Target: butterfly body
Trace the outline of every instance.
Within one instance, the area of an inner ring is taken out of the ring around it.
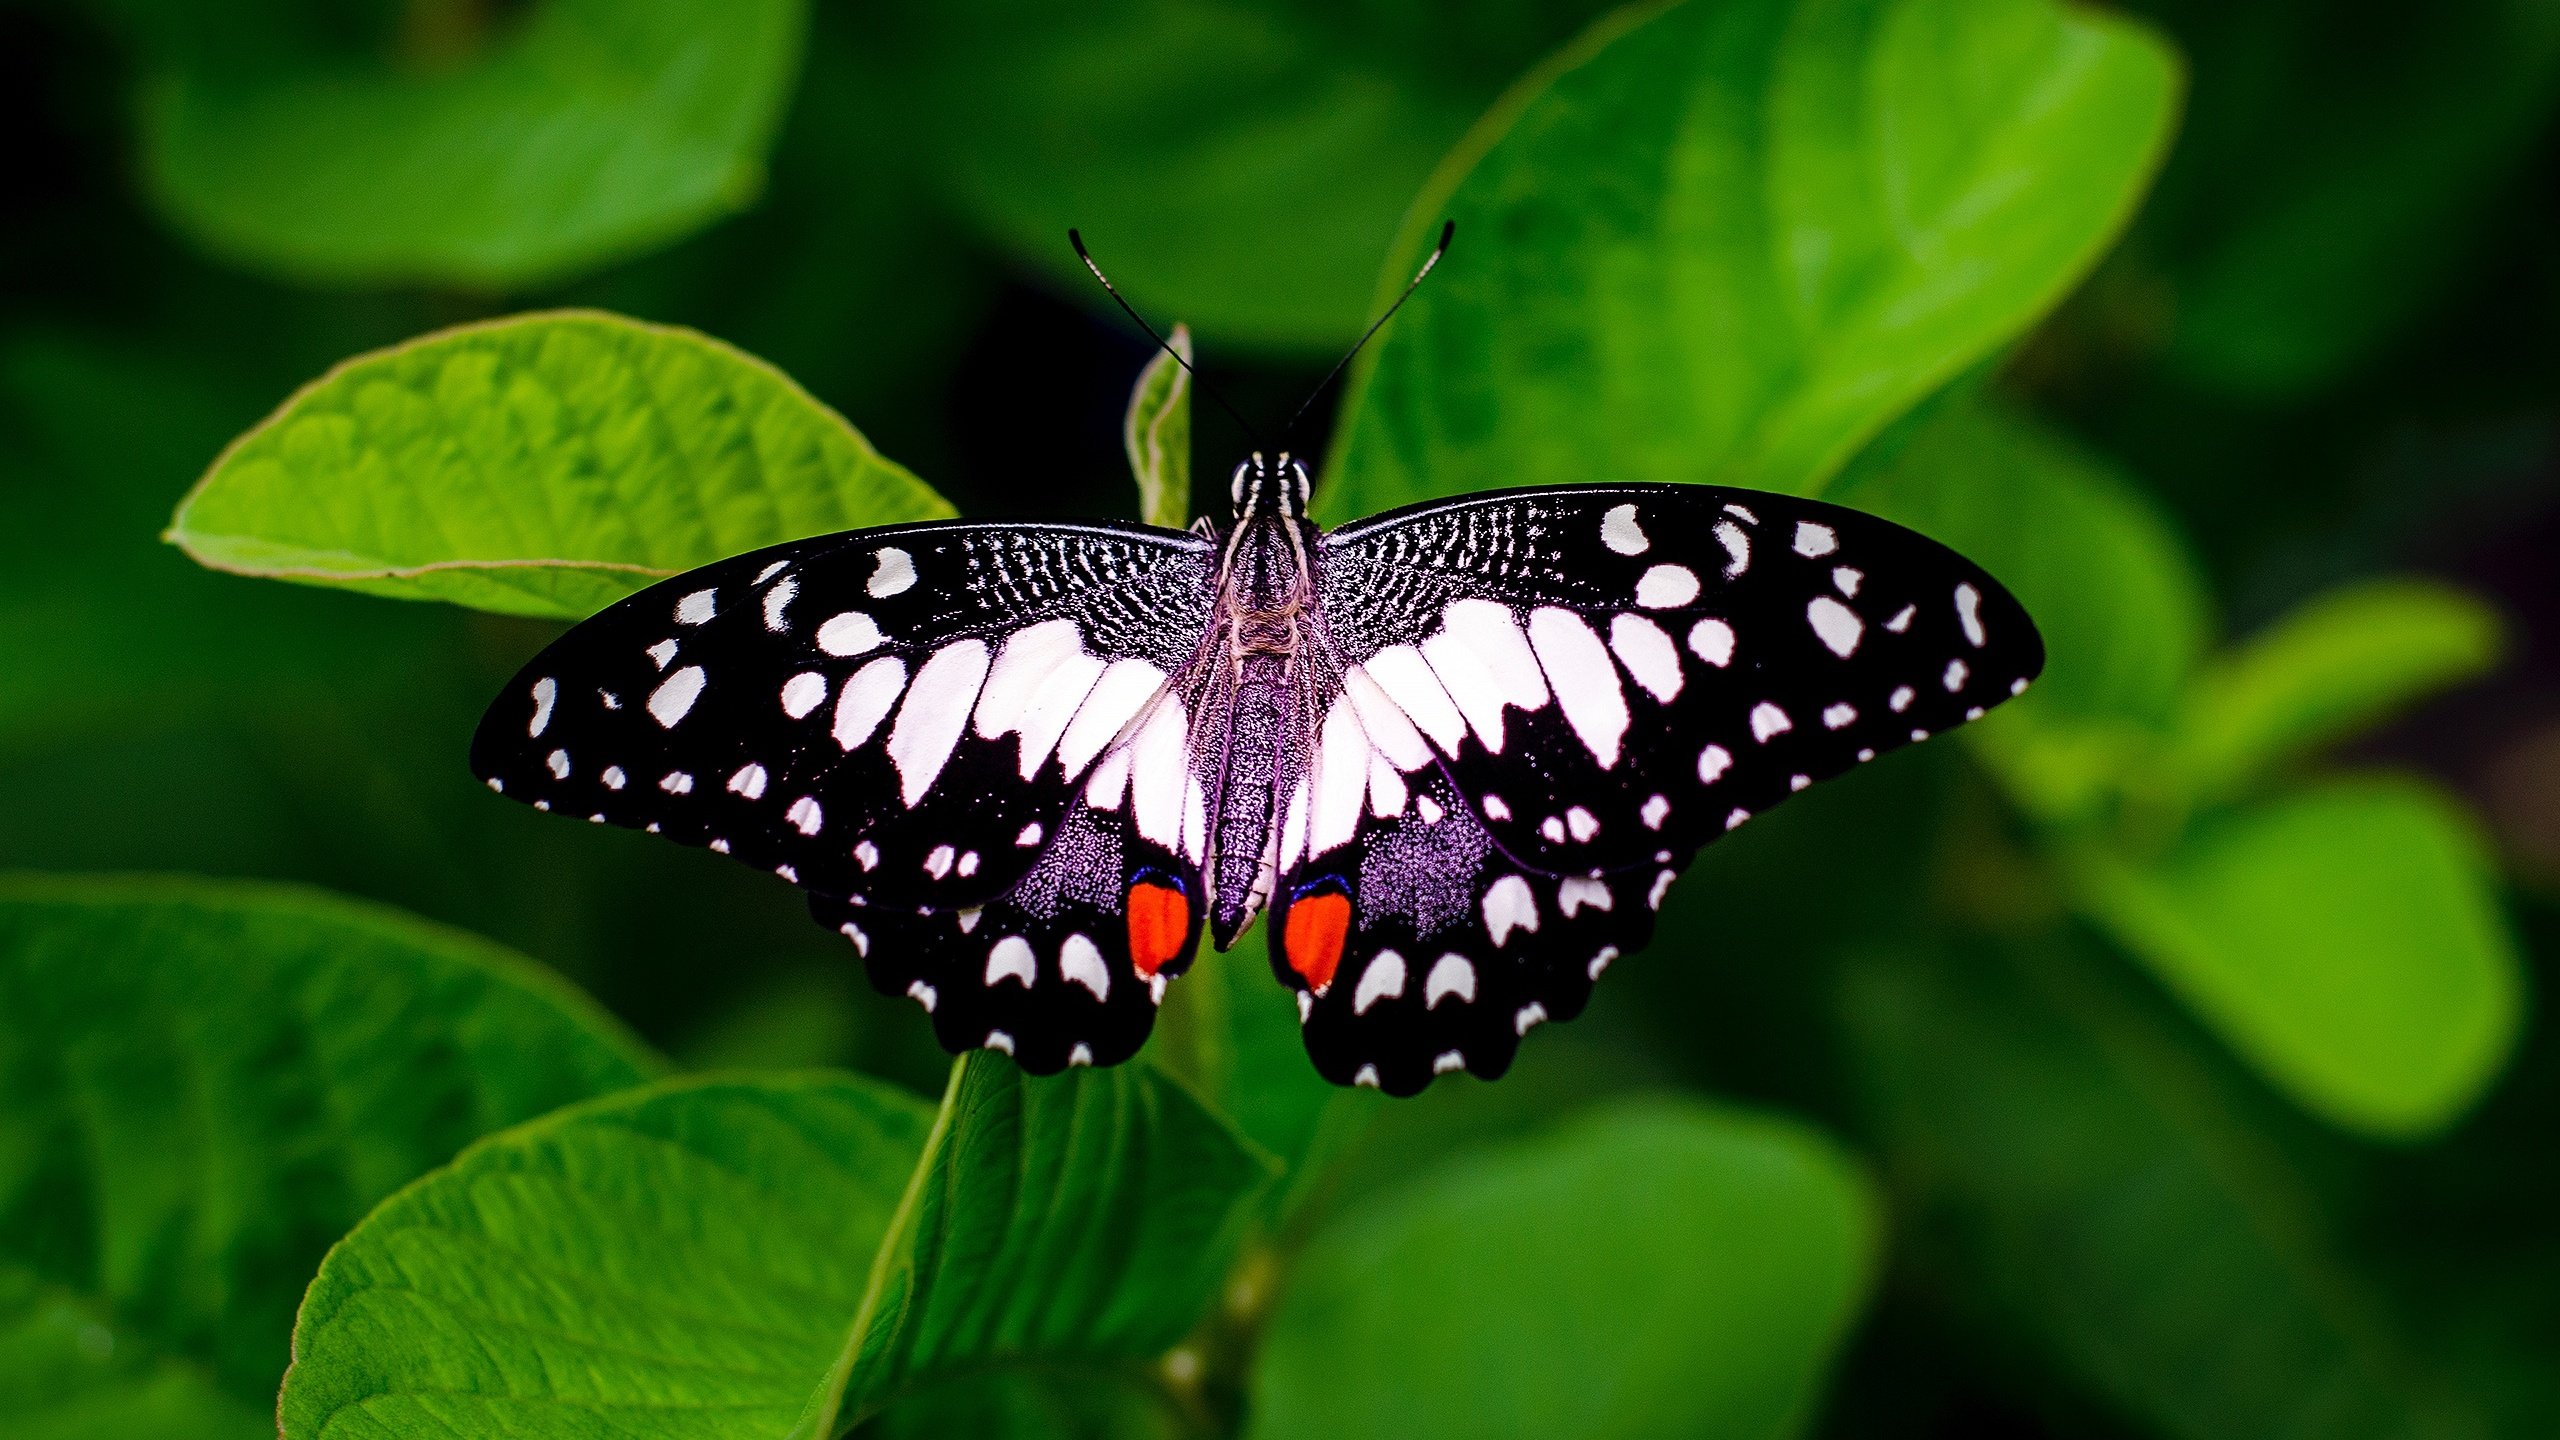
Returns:
[[[941,522],[817,537],[718,562],[620,601],[546,649],[493,706],[474,742],[474,770],[511,798],[708,847],[800,884],[817,918],[856,947],[876,986],[922,1005],[946,1047],[1002,1049],[1034,1073],[1128,1058],[1204,936],[1224,949],[1266,908],[1273,974],[1296,993],[1310,1058],[1329,1079],[1409,1094],[1451,1070],[1500,1075],[1529,1029],[1576,1015],[1607,965],[1644,945],[1670,881],[1701,847],[1813,783],[1980,715],[2032,681],[2044,658],[2032,622],[1989,575],[1924,537],[1836,505],[1703,486],[1623,485],[1492,492],[1417,505],[1325,532],[1306,518],[1307,472],[1287,457],[1237,467],[1230,522],[1186,533],[1141,526]]]

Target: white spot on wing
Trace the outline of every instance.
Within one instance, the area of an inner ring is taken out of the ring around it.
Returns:
[[[1130,746],[1132,816],[1139,833],[1170,850],[1178,847],[1181,840],[1185,781],[1190,777],[1185,708],[1177,697],[1167,695],[1157,705]]]
[[[1020,847],[1029,847],[1038,845],[1044,834],[1043,826],[1037,822],[1032,822],[1025,825],[1017,837],[1016,844]]]
[[[874,598],[884,598],[896,595],[912,587],[916,580],[916,573],[909,552],[895,547],[885,547],[875,554],[875,569],[866,586],[867,593]]]
[[[1750,715],[1750,723],[1755,739],[1765,743],[1777,735],[1792,729],[1792,721],[1783,709],[1771,702],[1763,701],[1755,705]]]
[[[1978,648],[1985,644],[1987,637],[1980,616],[1981,593],[1969,583],[1960,583],[1955,587],[1954,601],[1963,632],[1969,644]]]
[[[1141,659],[1125,658],[1111,662],[1099,676],[1065,728],[1056,749],[1067,775],[1080,774],[1163,686],[1166,676],[1158,667]]]
[[[1667,704],[1674,700],[1685,682],[1675,645],[1663,631],[1647,618],[1631,614],[1619,614],[1611,620],[1609,647],[1636,682],[1659,703]]]
[[[1460,954],[1445,954],[1435,962],[1425,982],[1426,1008],[1435,1008],[1443,999],[1453,995],[1464,1002],[1473,1003],[1477,992],[1477,977],[1472,963]]]
[[[1380,1083],[1380,1077],[1374,1064],[1363,1064],[1355,1074],[1353,1082],[1355,1086],[1363,1086],[1376,1089]]]
[[[1907,709],[1916,698],[1916,692],[1911,686],[1899,686],[1891,692],[1888,698],[1889,709],[1898,714]]]
[[[1732,755],[1719,744],[1708,744],[1700,753],[1698,771],[1701,783],[1712,784],[1721,778],[1732,766]]]
[[[1723,570],[1724,579],[1736,579],[1746,571],[1750,562],[1750,539],[1741,528],[1730,521],[1719,521],[1714,528],[1714,534],[1727,551],[1728,560]]]
[[[865,665],[840,689],[832,725],[832,735],[842,749],[849,751],[867,742],[894,705],[906,684],[907,668],[903,660],[893,657],[882,657]]]
[[[1062,947],[1060,959],[1061,972],[1068,982],[1083,986],[1098,1000],[1107,1000],[1111,982],[1108,966],[1096,944],[1081,932],[1070,935]]]
[[[1636,604],[1647,609],[1675,608],[1693,602],[1700,593],[1701,587],[1696,573],[1684,565],[1660,564],[1649,568],[1638,582],[1635,592]]]
[[[1368,671],[1356,664],[1344,673],[1344,691],[1372,745],[1400,771],[1414,771],[1430,763],[1431,752],[1419,731],[1402,708]]]
[[[1604,513],[1600,533],[1605,547],[1618,554],[1632,556],[1644,553],[1649,547],[1649,540],[1638,524],[1636,505],[1629,503],[1613,507]]]
[[[650,714],[662,727],[672,729],[689,711],[702,693],[707,682],[706,671],[700,666],[687,666],[672,673],[653,692],[646,704]]]
[[[805,836],[813,836],[822,828],[823,816],[821,805],[814,797],[802,796],[793,802],[786,813],[786,819]]]
[[[1793,538],[1793,549],[1800,555],[1810,558],[1816,558],[1832,553],[1838,548],[1836,534],[1829,526],[1810,521],[1798,521]]]
[[[618,766],[608,766],[600,775],[601,782],[610,790],[622,790],[627,784],[628,778],[625,772]]]
[[[1822,718],[1826,728],[1836,730],[1844,727],[1854,722],[1856,718],[1856,709],[1846,702],[1836,702],[1822,711]]]
[[[1613,895],[1603,880],[1587,877],[1568,877],[1559,882],[1558,898],[1559,907],[1563,915],[1570,918],[1585,906],[1602,911],[1613,909]]]
[[[798,586],[795,578],[786,577],[765,592],[762,602],[763,621],[766,628],[773,633],[785,633],[789,627],[785,612],[797,593]]]
[[[1313,807],[1309,831],[1310,853],[1321,855],[1349,841],[1355,832],[1369,780],[1369,742],[1348,699],[1337,696],[1322,722],[1313,773]]]
[[[1566,824],[1576,841],[1587,842],[1597,833],[1600,827],[1598,820],[1590,810],[1580,806],[1570,807],[1565,817]]]
[[[1953,659],[1948,662],[1943,675],[1944,688],[1951,693],[1962,689],[1969,676],[1969,670],[1963,659]]]
[[[1576,736],[1604,769],[1616,765],[1630,718],[1617,672],[1603,643],[1586,622],[1572,612],[1556,607],[1542,607],[1531,614],[1529,632],[1532,646],[1550,681],[1558,704]]]
[[[1885,628],[1894,633],[1905,633],[1909,628],[1916,613],[1916,607],[1907,604],[1885,622]]]
[[[886,746],[887,756],[900,774],[902,802],[912,808],[928,792],[951,755],[965,727],[990,664],[988,648],[982,640],[968,639],[941,648],[920,667],[892,726]]]
[[[1856,652],[1863,634],[1863,622],[1848,606],[1826,594],[1809,602],[1807,617],[1818,639],[1838,657],[1847,658]]]
[[[1402,996],[1407,978],[1405,962],[1395,950],[1382,950],[1364,969],[1354,997],[1354,1014],[1363,1014],[1381,999]]]
[[[1725,620],[1713,618],[1699,620],[1691,629],[1687,638],[1690,649],[1702,659],[1720,668],[1729,666],[1735,652],[1736,634]]]
[[[761,764],[750,763],[733,774],[725,786],[729,791],[751,801],[759,799],[765,792],[769,778],[767,771]]]
[[[1465,1058],[1462,1052],[1454,1049],[1442,1052],[1434,1058],[1433,1071],[1435,1075],[1451,1073],[1461,1070],[1465,1067]]]
[[[852,855],[864,871],[875,869],[879,860],[879,853],[876,846],[870,840],[866,839],[857,843],[853,848]]]
[[[936,879],[942,879],[948,875],[956,859],[956,847],[946,844],[934,847],[928,852],[922,863],[923,868]]]
[[[937,993],[934,987],[921,980],[911,981],[906,993],[917,1001],[928,1014],[934,1010],[937,997]]]
[[[1527,881],[1519,875],[1505,875],[1493,883],[1483,897],[1482,908],[1489,936],[1497,948],[1505,944],[1514,928],[1535,933],[1539,927],[1539,915],[1534,895]]]
[[[675,619],[678,624],[696,626],[706,623],[716,615],[716,589],[705,589],[687,595],[680,600],[675,610]]]
[[[678,642],[672,638],[667,638],[648,648],[646,652],[659,669],[663,670],[671,662],[678,650]]]
[[[1514,1022],[1516,1035],[1524,1036],[1533,1027],[1545,1021],[1548,1017],[1543,1005],[1537,1002],[1532,1002],[1516,1011]]]
[[[820,625],[816,637],[817,646],[827,654],[839,657],[849,657],[865,653],[881,644],[885,637],[869,614],[857,611],[846,611],[833,616]]]
[[[556,680],[546,677],[536,681],[530,691],[536,706],[528,727],[528,737],[540,737],[546,729],[552,714],[558,691]]]
[[[680,795],[690,793],[695,781],[690,773],[681,771],[673,771],[662,777],[658,787],[664,792],[673,795]]]
[[[783,686],[780,695],[781,706],[786,714],[794,720],[804,719],[826,699],[829,686],[827,678],[818,672],[804,672],[791,677]]]
[[[1002,979],[1010,979],[1026,989],[1032,989],[1032,981],[1039,979],[1039,957],[1032,954],[1032,943],[1018,935],[1007,935],[986,953],[986,984],[991,987]]]
[[[1404,714],[1441,752],[1454,755],[1467,727],[1467,721],[1435,675],[1422,652],[1409,644],[1383,648],[1351,672],[1367,675]]]
[[[1670,808],[1667,797],[1656,793],[1644,803],[1640,811],[1640,818],[1647,828],[1657,830],[1661,828]]]
[[[556,779],[566,779],[571,771],[570,757],[564,749],[555,749],[546,757],[545,766]]]

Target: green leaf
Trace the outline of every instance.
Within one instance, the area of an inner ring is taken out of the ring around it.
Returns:
[[[746,0],[711,11],[676,0],[539,0],[521,22],[494,33],[458,36],[459,58],[412,55],[396,62],[241,53],[243,47],[207,36],[169,56],[143,107],[141,164],[150,193],[175,221],[218,251],[265,270],[333,283],[429,282],[491,288],[528,285],[654,247],[744,206],[762,185],[763,158],[797,70],[806,16],[802,0]]]
[[[2087,815],[2129,779],[2157,771],[2162,739],[2207,642],[2210,618],[2203,582],[2182,540],[2153,503],[2111,466],[1994,402],[1959,396],[1929,407],[1888,433],[1843,476],[1835,498],[1919,530],[1975,559],[2018,595],[2045,638],[2048,670],[2028,693],[1967,733],[2027,808],[2052,820]]]
[[[593,1006],[526,962],[482,941],[376,908],[278,887],[198,882],[11,877],[0,886],[0,1161],[0,1406],[16,1436],[267,1435],[293,1307],[327,1246],[379,1199],[484,1133],[643,1078],[656,1063]]]
[[[2412,780],[2344,780],[2207,820],[2171,854],[2151,865],[2092,853],[2078,867],[2085,901],[2119,941],[2146,962],[2239,1052],[2303,1105],[2340,1126],[2383,1137],[2417,1137],[2443,1130],[2474,1102],[2504,1066],[2521,1025],[2521,965],[2496,896],[2494,863],[2470,819],[2455,802]]]
[[[2188,377],[2242,395],[2281,399],[2334,380],[2404,328],[2465,274],[2497,209],[2497,191],[2529,165],[2560,99],[2560,9],[2542,0],[2495,0],[2455,6],[2340,5],[2313,0],[2231,6],[2212,0],[2177,0],[2154,7],[2196,60],[2194,122],[2163,177],[2158,206],[2145,218],[2143,242],[2176,287],[2169,360]]]
[[[2498,613],[2467,593],[2420,580],[2377,580],[2341,588],[2308,602],[2241,646],[2221,654],[2196,679],[2181,722],[2181,761],[2201,797],[2227,795],[2293,757],[2366,728],[2428,693],[2477,677],[2496,664],[2503,645]]]
[[[1082,299],[1104,303],[1063,239],[1074,225],[1142,311],[1185,316],[1215,343],[1305,352],[1333,349],[1357,334],[1398,218],[1448,149],[1514,76],[1606,6],[1606,0],[1480,0],[1459,23],[1434,7],[1305,0],[1094,0],[1071,6],[1025,6],[1013,0],[946,0],[938,5],[888,8],[872,16],[879,84],[894,93],[943,195],[979,228]]]
[[[2346,1257],[2310,1186],[2211,1057],[2083,946],[2061,940],[2014,951],[1993,945],[1874,958],[1849,973],[1844,1006],[1900,1215],[1901,1250],[1922,1292],[1953,1297],[1957,1314],[1922,1319],[2025,1351],[2037,1366],[2124,1417],[2134,1432],[2176,1440],[2259,1440],[2271,1436],[2478,1440],[2486,1427],[2423,1366],[2411,1334]],[[2085,1406],[2067,1406],[2056,1430],[2087,1429]]]
[[[1873,1203],[1855,1166],[1822,1139],[1792,1124],[1672,1101],[1615,1103],[1556,1133],[1463,1162],[1344,1216],[1310,1243],[1279,1302],[1254,1374],[1250,1435],[1263,1440],[1359,1435],[1499,1437],[1776,1436],[1799,1433],[1811,1419],[1823,1374],[1871,1286],[1877,1240]]]
[[[1134,387],[1124,422],[1124,445],[1140,495],[1142,519],[1149,524],[1180,530],[1189,523],[1191,484],[1190,364],[1193,354],[1189,329],[1177,322],[1169,338],[1170,351],[1161,351],[1143,368]]]
[[[455,1428],[532,1437],[659,1435],[823,1439],[903,1393],[1009,1367],[1127,1366],[1170,1347],[1205,1307],[1267,1166],[1178,1087],[1141,1065],[1032,1081],[1002,1059],[964,1059],[939,1110],[871,1081],[835,1075],[684,1081],[598,1102],[492,1138],[382,1207],[332,1252],[304,1305],[281,1408],[285,1437],[446,1436]]]
[[[343,363],[234,443],[180,505],[168,537],[210,568],[526,615],[577,619],[662,577],[768,544],[841,529],[949,516],[951,507],[789,380],[751,357],[696,333],[593,312],[551,312],[448,330]]]
[[[1354,379],[1324,507],[1341,518],[1432,495],[1507,485],[1590,481],[1707,481],[1811,493],[1889,420],[2032,323],[2069,289],[2131,214],[2170,129],[2178,83],[2175,59],[2147,31],[2109,14],[2029,0],[1947,5],[1918,0],[1740,0],[1620,12],[1524,81],[1470,134],[1409,212],[1399,255],[1416,257],[1445,214],[1458,223],[1458,244]]]

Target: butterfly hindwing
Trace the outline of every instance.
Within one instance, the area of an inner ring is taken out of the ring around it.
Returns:
[[[1134,1056],[1149,1034],[1167,982],[1187,968],[1196,948],[1203,914],[1197,865],[1140,835],[1127,808],[1096,809],[1079,800],[1064,811],[1058,834],[1031,869],[994,900],[961,910],[923,911],[812,895],[813,916],[857,947],[875,989],[913,999],[929,1013],[939,1042],[952,1053],[992,1047],[1009,1053],[1029,1073],[1048,1074],[1077,1064],[1112,1065]]]
[[[1192,660],[1208,616],[1215,551],[1191,535],[1132,526],[956,522],[894,527],[794,542],[707,566],[627,598],[570,630],[526,667],[484,719],[473,745],[474,771],[504,793],[540,807],[651,831],[712,848],[827,895],[863,894],[875,904],[957,910],[1002,896],[1035,864],[1086,773]]]
[[[1505,852],[1535,871],[1586,875],[1643,869],[1664,849],[1685,855],[1810,784],[1975,717],[2024,688],[2042,669],[2042,644],[2021,606],[1975,564],[1914,532],[1853,510],[1779,495],[1699,486],[1596,486],[1499,492],[1410,507],[1336,530],[1322,542],[1321,612],[1352,703],[1385,748],[1430,749]]]
[[[1366,1084],[1400,1096],[1419,1092],[1438,1075],[1460,1069],[1490,1080],[1506,1072],[1522,1037],[1539,1024],[1575,1018],[1607,965],[1644,944],[1676,866],[1662,862],[1646,873],[1603,878],[1548,875],[1529,870],[1505,856],[1441,768],[1429,766],[1409,780],[1411,803],[1387,818],[1368,816],[1356,841],[1302,856],[1283,872],[1270,923],[1275,973],[1299,992],[1305,1045],[1318,1071],[1336,1084]],[[1320,789],[1327,757],[1319,753],[1315,781]]]

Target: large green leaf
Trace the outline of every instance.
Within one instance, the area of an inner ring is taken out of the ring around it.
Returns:
[[[527,284],[660,244],[744,205],[762,185],[764,153],[796,72],[805,20],[804,0],[744,0],[714,10],[676,0],[539,0],[516,25],[432,47],[476,52],[443,61],[414,54],[401,63],[282,54],[193,27],[167,27],[160,73],[143,108],[142,167],[153,196],[180,224],[225,254],[286,275],[336,282],[428,281],[491,287]],[[467,22],[468,6],[444,9]]]
[[[577,619],[661,577],[757,547],[827,531],[949,515],[946,503],[784,376],[738,351],[695,333],[592,312],[552,312],[457,328],[346,362],[232,445],[179,508],[169,536],[203,564],[219,569],[527,615]]]
[[[654,1063],[595,1008],[524,962],[483,942],[371,907],[275,887],[188,882],[17,877],[0,881],[0,1207],[0,1409],[13,1436],[267,1435],[293,1307],[327,1246],[376,1201],[486,1132],[643,1078]]]
[[[1399,255],[1416,255],[1445,213],[1458,223],[1458,243],[1355,380],[1323,505],[1337,518],[1431,495],[1506,485],[1606,480],[1711,481],[1810,492],[1894,416],[2037,319],[2078,278],[2127,218],[2168,135],[2177,89],[2176,62],[2147,32],[2114,16],[2036,1],[1736,0],[1622,12],[1522,83],[1465,141],[1411,210]]]
[[[1205,1308],[1267,1165],[1187,1094],[1143,1065],[1031,1081],[1003,1059],[963,1060],[939,1110],[874,1082],[832,1075],[685,1081],[595,1103],[490,1139],[381,1208],[332,1252],[304,1305],[281,1408],[286,1439],[500,1433],[523,1437],[654,1436],[822,1440],[901,1393],[1004,1368],[1124,1367],[1169,1348]]]
[[[2414,781],[2365,779],[2334,782],[2206,821],[2171,854],[2152,864],[2093,854],[2081,864],[2085,899],[2118,939],[2147,962],[2238,1050],[2307,1107],[2339,1124],[2382,1136],[2415,1136],[2441,1130],[2478,1098],[2506,1062],[2521,1022],[2521,964],[2496,896],[2494,862],[2468,816],[2451,800]]]
[[[1615,1104],[1548,1136],[1488,1153],[1344,1215],[1312,1241],[1286,1285],[1254,1374],[1250,1434],[1264,1440],[1361,1435],[1492,1437],[1778,1436],[1799,1433],[1811,1419],[1823,1374],[1870,1286],[1877,1238],[1871,1198],[1855,1167],[1823,1140],[1791,1124],[1661,1100]]]
[[[1079,295],[1104,303],[1063,239],[1077,225],[1141,310],[1188,319],[1214,345],[1246,344],[1298,351],[1331,349],[1356,335],[1398,218],[1447,150],[1514,76],[1605,6],[1607,0],[1481,0],[1462,11],[1351,0],[1091,0],[1077,5],[1027,6],[1012,0],[949,0],[874,11],[879,82],[898,97],[936,185],[984,231]]]
[[[2016,1349],[2130,1422],[2136,1432],[2172,1440],[2482,1440],[2479,1418],[2426,1369],[2413,1336],[2346,1255],[2309,1182],[2261,1125],[2240,1087],[2176,1025],[2076,942],[1874,957],[1851,973],[1845,1004],[1915,1279],[1953,1309],[1972,1345]]]
[[[2218,657],[2196,678],[2180,724],[2181,764],[2189,784],[2204,798],[2227,794],[2295,755],[2348,736],[2437,689],[2479,676],[2497,662],[2502,646],[2500,617],[2479,599],[2439,584],[2414,580],[2376,580],[2341,588],[2302,605],[2260,634]]]
[[[2391,338],[2464,274],[2480,247],[2498,188],[2526,169],[2560,99],[2560,7],[2547,0],[2474,0],[2470,4],[2410,6],[2382,0],[2263,0],[2242,6],[2211,0],[2152,0],[2151,9],[2195,58],[2194,120],[2163,177],[2158,204],[2144,219],[2141,248],[2174,285],[2169,358],[2186,376],[2245,395],[2282,398],[2333,380]]]

